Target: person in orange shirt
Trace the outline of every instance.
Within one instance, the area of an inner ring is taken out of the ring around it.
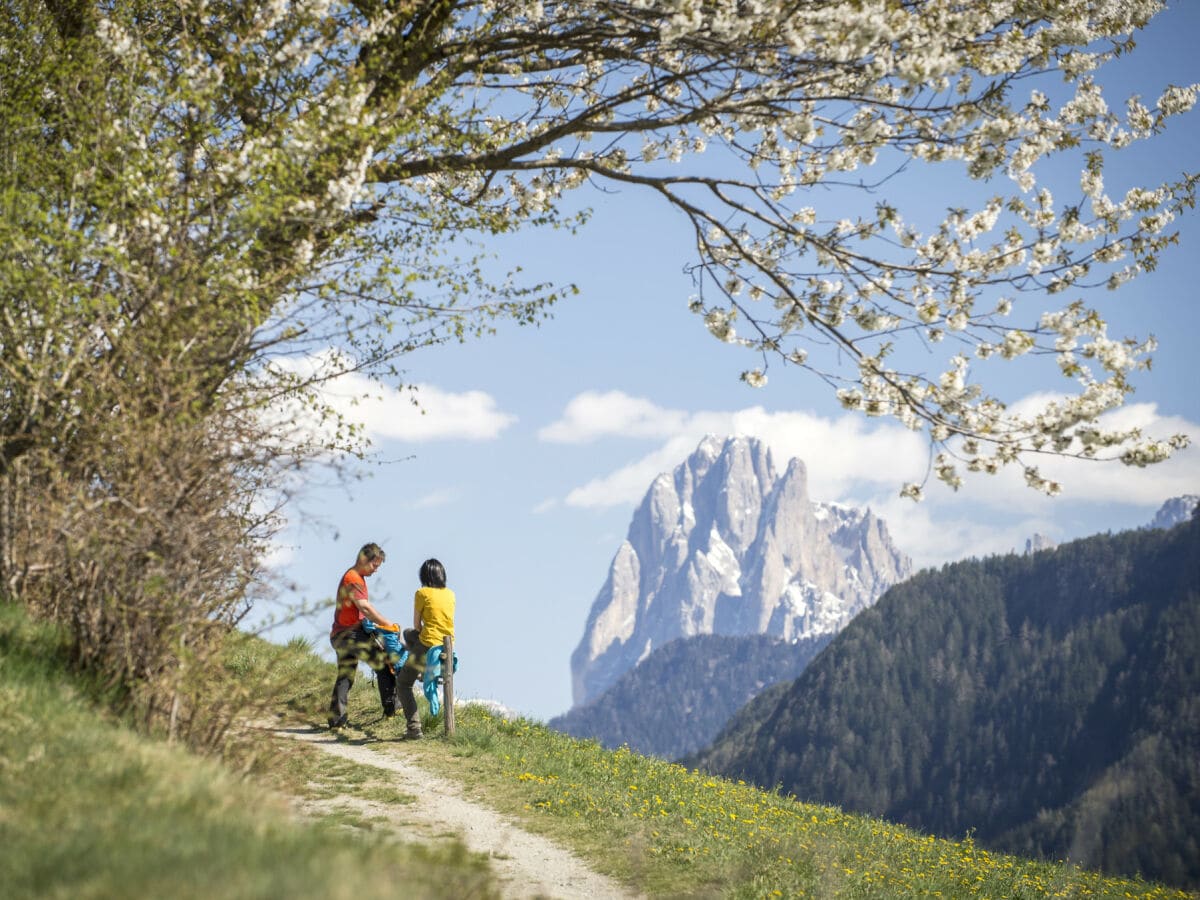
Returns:
[[[427,559],[419,570],[420,589],[414,595],[414,627],[404,631],[404,638],[409,651],[409,658],[398,674],[396,691],[406,718],[406,739],[414,740],[423,737],[414,688],[415,682],[422,677],[426,655],[430,648],[442,646],[444,636],[454,637],[455,594],[446,587],[446,574],[443,564],[436,559]]]
[[[344,573],[337,589],[334,620],[329,640],[337,656],[337,675],[333,688],[329,712],[329,727],[334,730],[347,725],[347,702],[359,661],[366,662],[375,672],[384,715],[389,717],[395,715],[396,695],[396,677],[381,641],[367,632],[362,623],[367,620],[386,630],[398,630],[398,626],[382,616],[370,602],[365,579],[374,574],[385,560],[385,553],[378,544],[368,543],[359,550],[355,565]]]

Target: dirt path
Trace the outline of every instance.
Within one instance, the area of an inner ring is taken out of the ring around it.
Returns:
[[[500,882],[499,888],[505,898],[515,900],[587,898],[591,900],[631,900],[637,896],[615,881],[590,870],[582,860],[548,839],[525,831],[512,821],[464,796],[462,787],[423,770],[402,754],[402,745],[392,748],[343,742],[324,729],[275,727],[270,730],[281,736],[309,743],[327,753],[386,772],[386,783],[405,794],[416,796],[439,795],[438,804],[404,803],[401,807],[350,796],[306,803],[307,810],[352,806],[359,812],[395,823],[398,838],[427,842],[455,835],[471,850],[486,855]]]

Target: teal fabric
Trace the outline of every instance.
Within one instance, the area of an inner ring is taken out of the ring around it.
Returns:
[[[443,647],[434,647],[429,649],[426,655],[423,679],[423,691],[429,704],[431,715],[438,715],[441,706],[438,688],[438,679],[442,674],[442,663]],[[453,653],[452,671],[457,672],[458,668],[458,655]]]
[[[362,626],[367,633],[376,635],[382,639],[383,645],[388,654],[388,661],[397,669],[404,664],[408,656],[408,651],[402,642],[400,632],[381,629],[368,619],[363,619]]]

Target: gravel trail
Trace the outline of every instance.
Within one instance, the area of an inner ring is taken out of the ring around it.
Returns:
[[[278,735],[310,744],[322,751],[386,772],[385,783],[406,794],[418,796],[438,795],[437,806],[415,802],[395,806],[355,797],[339,797],[334,800],[307,802],[306,809],[353,806],[362,813],[388,819],[401,839],[427,842],[454,835],[471,850],[486,855],[499,879],[499,888],[506,900],[533,900],[537,898],[605,900],[631,900],[638,896],[617,882],[593,871],[573,853],[544,837],[526,831],[513,821],[463,795],[463,787],[427,772],[404,756],[402,742],[393,748],[374,743],[368,745],[340,740],[325,729],[272,727],[271,731]]]

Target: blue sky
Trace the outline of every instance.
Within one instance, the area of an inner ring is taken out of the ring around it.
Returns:
[[[533,281],[575,282],[582,291],[539,328],[504,327],[494,337],[417,352],[404,360],[408,382],[418,385],[423,414],[401,392],[389,392],[358,404],[374,442],[375,460],[357,468],[362,478],[346,485],[311,483],[292,508],[274,560],[286,588],[279,601],[318,603],[321,612],[271,631],[273,640],[301,634],[325,650],[335,583],[366,540],[382,543],[389,559],[369,583],[372,598],[385,614],[407,623],[422,559],[441,558],[458,597],[459,694],[496,700],[543,720],[570,707],[569,658],[636,506],[655,475],[682,462],[706,433],[751,433],[769,442],[781,471],[792,455],[806,461],[813,498],[869,505],[887,521],[896,544],[922,566],[1020,548],[1034,531],[1061,540],[1144,524],[1167,497],[1200,492],[1200,448],[1194,446],[1162,466],[1133,471],[1116,464],[1045,464],[1042,469],[1065,480],[1065,495],[1049,500],[1020,485],[1018,473],[970,481],[958,494],[931,483],[920,506],[897,497],[902,482],[920,479],[929,459],[923,439],[885,421],[844,414],[827,386],[802,371],[772,368],[765,388],[749,388],[737,376],[757,363],[746,351],[716,342],[686,306],[694,287],[683,268],[694,259],[686,221],[654,198],[631,190],[605,194],[584,190],[577,199],[595,210],[591,221],[580,233],[528,232],[490,245],[502,265],[521,265]],[[1120,416],[1165,436],[1183,430],[1200,443],[1200,410],[1195,343],[1200,330],[1200,221],[1194,212],[1178,222],[1183,244],[1166,255],[1158,270],[1099,298],[1114,336],[1154,333],[1160,342],[1152,373],[1139,373],[1132,403]],[[1140,39],[1132,76],[1151,102],[1163,85],[1199,82],[1200,3],[1173,5]],[[1200,171],[1200,112],[1194,110],[1125,167]],[[1056,389],[1055,381],[1009,365],[1003,371],[1011,399]],[[943,168],[917,189],[930,204],[959,202]],[[337,387],[343,398],[359,395],[363,387],[351,381]],[[1113,84],[1109,104],[1124,94]]]

